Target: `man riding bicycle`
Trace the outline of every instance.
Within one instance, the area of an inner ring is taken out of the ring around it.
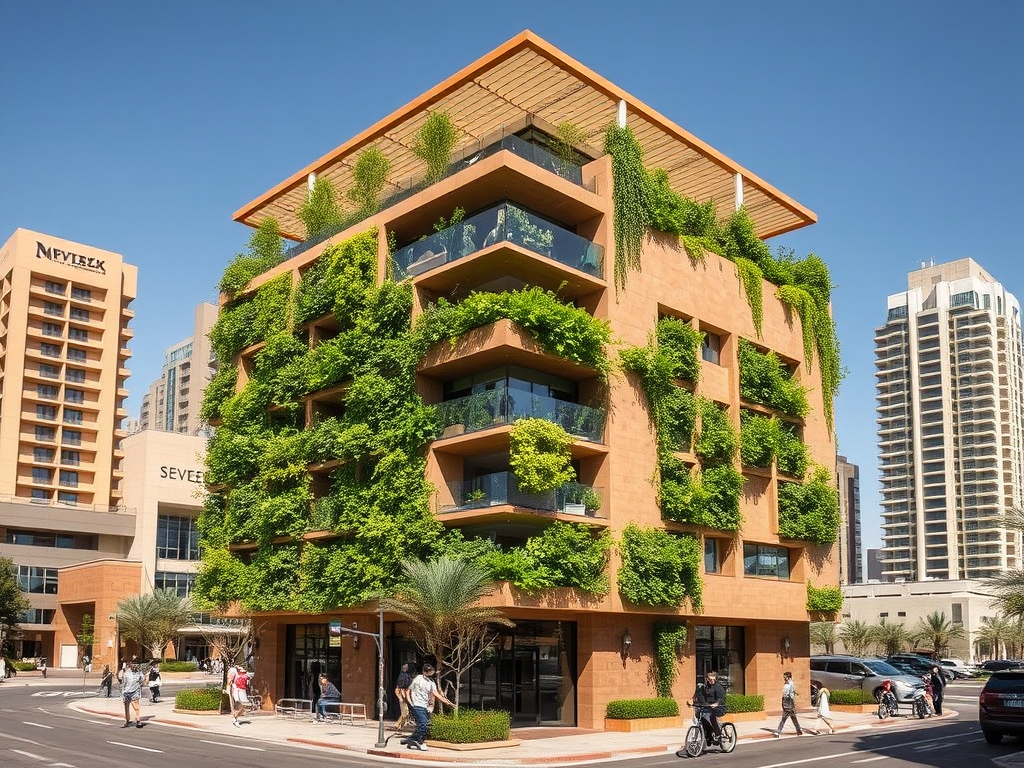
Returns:
[[[706,707],[709,712],[709,718],[712,729],[714,743],[719,742],[721,737],[721,729],[718,718],[726,714],[725,699],[725,690],[723,685],[717,681],[717,672],[712,670],[707,672],[705,682],[698,683],[692,698],[692,705],[700,707]]]

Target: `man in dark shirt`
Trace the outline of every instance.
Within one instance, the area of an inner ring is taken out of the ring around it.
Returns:
[[[409,688],[413,680],[412,667],[408,662],[401,665],[401,671],[396,682],[394,692],[400,707],[400,716],[395,726],[395,732],[399,731],[404,727],[410,716],[409,703]]]
[[[725,690],[722,684],[717,681],[717,671],[707,671],[705,683],[698,683],[692,698],[693,706],[703,706],[709,708],[709,717],[712,727],[713,738],[716,743],[720,740],[721,730],[718,718],[726,714],[725,701]]]

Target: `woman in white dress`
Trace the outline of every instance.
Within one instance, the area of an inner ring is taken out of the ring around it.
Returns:
[[[823,721],[828,728],[829,734],[834,734],[834,730],[829,703],[830,690],[826,687],[822,685],[818,693],[815,727],[818,720]],[[820,734],[821,730],[816,729],[814,733]]]

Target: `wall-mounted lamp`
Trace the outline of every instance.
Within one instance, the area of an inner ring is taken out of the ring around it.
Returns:
[[[624,660],[627,656],[628,657],[632,642],[632,639],[627,628],[621,638],[622,646],[621,654]]]
[[[359,648],[360,640],[360,635],[353,635],[352,643],[354,651]],[[354,621],[351,626],[352,630],[358,630],[358,623]]]
[[[791,648],[791,642],[788,636],[784,636],[781,640],[781,645],[782,654],[785,658],[788,656]]]

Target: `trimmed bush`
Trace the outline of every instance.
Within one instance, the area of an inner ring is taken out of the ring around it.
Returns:
[[[196,662],[191,662],[171,660],[160,662],[160,670],[163,672],[193,672],[198,670],[198,666]]]
[[[730,694],[727,693],[725,699],[725,705],[728,713],[762,712],[765,708],[765,699],[764,695],[752,695]]]
[[[37,667],[35,662],[24,662],[15,661],[13,664],[14,669],[18,671],[31,671],[36,669]]]
[[[175,708],[194,711],[212,711],[220,709],[222,693],[220,686],[209,686],[201,689],[187,689],[178,692],[175,697]]]
[[[429,738],[447,742],[461,744],[508,740],[510,735],[511,717],[508,711],[478,711],[461,708],[457,716],[453,713],[436,714],[431,719],[428,734]]]
[[[851,705],[874,704],[874,698],[871,692],[866,692],[859,688],[857,689],[831,690],[829,697],[830,704],[839,705]]]
[[[649,698],[647,699],[631,699],[615,700],[608,702],[606,710],[606,717],[612,719],[640,719],[679,716],[678,702],[672,698]]]

